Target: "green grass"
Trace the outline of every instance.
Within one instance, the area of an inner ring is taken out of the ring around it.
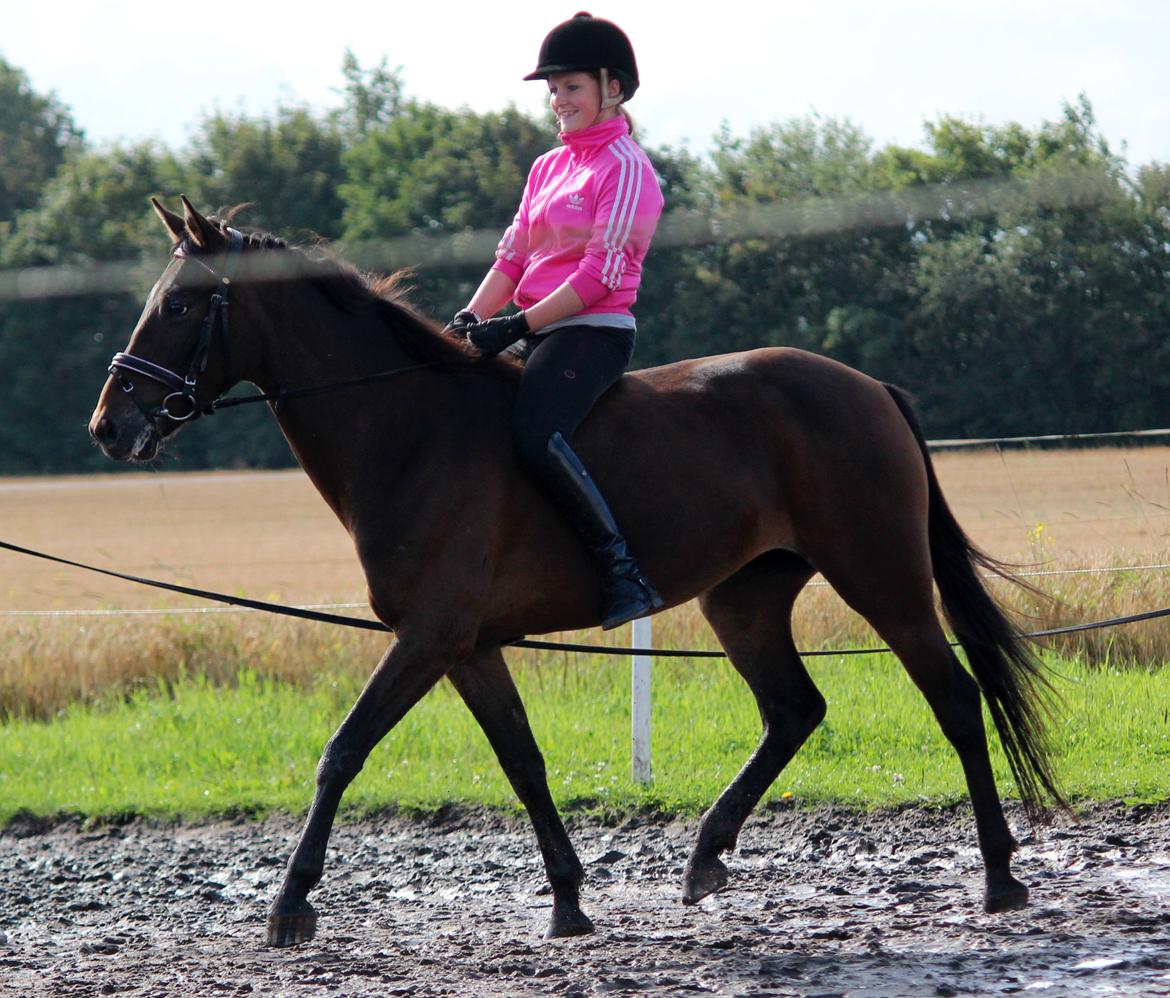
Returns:
[[[130,813],[191,817],[243,811],[304,810],[310,799],[319,751],[355,697],[360,684],[351,677],[319,682],[310,691],[243,672],[232,687],[192,678],[116,700],[70,707],[48,722],[13,720],[0,726],[0,823],[21,810],[45,816],[71,812],[97,818]],[[517,679],[547,764],[549,783],[558,803],[570,809],[658,808],[693,813],[708,805],[747,759],[759,733],[759,719],[748,690],[725,662],[664,661],[654,667],[653,785],[634,785],[629,776],[628,660],[586,660],[570,668],[551,664],[518,668]],[[957,761],[920,696],[892,657],[876,656],[814,661],[810,669],[829,702],[829,715],[770,791],[771,798],[790,795],[802,802],[838,801],[863,807],[915,802],[949,803],[966,795]],[[1170,798],[1170,669],[1105,669],[1052,659],[1065,709],[1052,731],[1056,763],[1063,785],[1074,798],[1149,801]],[[449,801],[513,808],[516,802],[484,738],[452,689],[445,682],[424,699],[376,750],[345,797],[348,808],[434,808]],[[1015,790],[994,741],[993,754],[1002,793],[1010,797]]]

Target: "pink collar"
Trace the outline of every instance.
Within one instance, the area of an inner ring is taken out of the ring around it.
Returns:
[[[608,145],[617,139],[629,134],[629,124],[624,115],[620,115],[577,131],[559,133],[559,137],[563,144],[576,154],[586,153]]]

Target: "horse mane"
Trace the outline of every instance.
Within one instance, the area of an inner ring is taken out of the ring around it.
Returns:
[[[292,254],[292,265],[275,267],[278,280],[305,280],[320,291],[334,306],[351,315],[378,314],[399,345],[413,361],[420,363],[449,363],[461,361],[500,371],[518,371],[519,365],[510,358],[501,357],[485,361],[465,340],[445,334],[440,326],[417,310],[409,297],[412,271],[406,267],[382,276],[367,274],[335,253],[321,240],[309,247],[294,246],[282,238],[263,231],[244,229],[245,251],[277,251]],[[244,205],[229,210],[222,216],[210,216],[209,220],[224,230]]]

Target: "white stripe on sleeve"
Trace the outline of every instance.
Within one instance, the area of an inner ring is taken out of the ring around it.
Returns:
[[[608,150],[619,160],[621,167],[618,191],[605,236],[604,243],[607,252],[601,280],[612,290],[619,288],[627,263],[626,257],[623,251],[630,238],[640,198],[644,171],[635,145],[629,137],[624,137],[612,143]]]
[[[618,235],[625,225],[623,213],[629,209],[629,195],[632,188],[631,178],[629,172],[630,162],[624,150],[619,150],[618,143],[610,144],[609,150],[619,161],[619,174],[617,190],[602,243],[607,251],[601,274],[601,282],[614,289],[612,269],[619,246]]]

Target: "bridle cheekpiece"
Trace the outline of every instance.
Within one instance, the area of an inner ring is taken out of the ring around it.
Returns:
[[[219,280],[210,298],[208,310],[201,327],[199,335],[186,364],[186,372],[181,374],[153,362],[125,352],[118,352],[113,357],[108,370],[150,423],[157,426],[157,419],[164,418],[180,423],[213,413],[215,408],[211,401],[201,404],[197,398],[197,378],[205,372],[215,331],[219,329],[226,372],[230,373],[230,352],[228,315],[231,282],[236,270],[246,238],[237,230],[229,227],[225,231],[230,241],[225,256],[223,273],[219,273],[198,257],[186,253],[181,245],[173,253],[174,257],[192,259]],[[155,382],[170,390],[157,405],[150,407],[135,393],[135,384],[129,375],[139,375]]]

